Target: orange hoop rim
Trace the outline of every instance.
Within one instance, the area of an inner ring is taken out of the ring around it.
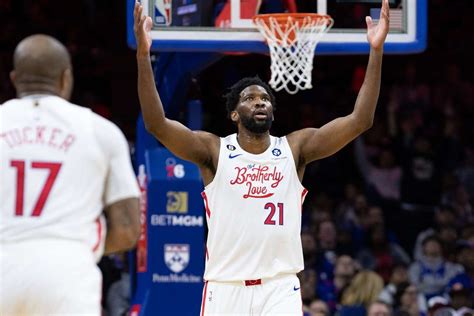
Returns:
[[[273,13],[271,14],[261,14],[255,15],[252,19],[254,23],[258,20],[263,20],[266,24],[272,18],[276,20],[280,25],[287,23],[289,17],[297,21],[302,21],[309,17],[311,20],[316,21],[323,20],[323,19],[327,20],[327,25],[332,24],[332,18],[330,15],[326,15],[314,13]]]

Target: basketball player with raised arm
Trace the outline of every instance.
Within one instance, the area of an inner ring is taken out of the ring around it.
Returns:
[[[237,133],[222,138],[202,131],[192,131],[178,122],[166,118],[155,85],[150,59],[151,38],[149,32],[152,25],[152,18],[142,15],[143,9],[140,3],[136,3],[134,13],[137,44],[138,92],[145,125],[148,131],[177,156],[195,163],[199,166],[205,187],[203,194],[209,230],[207,242],[207,260],[204,276],[205,282],[201,310],[202,315],[230,314],[251,315],[303,314],[299,282],[296,274],[304,268],[300,234],[302,205],[306,192],[301,183],[306,165],[311,162],[334,154],[366,130],[371,127],[380,89],[383,46],[389,27],[389,9],[388,0],[383,0],[380,22],[375,26],[370,17],[366,17],[370,54],[365,79],[359,93],[352,113],[334,120],[319,128],[308,128],[296,131],[284,137],[270,136],[269,130],[274,118],[273,111],[274,97],[268,86],[257,78],[245,78],[234,85],[227,96],[227,106],[230,118],[237,125]]]
[[[70,97],[73,83],[71,60],[66,48],[54,38],[44,35],[32,35],[19,43],[14,52],[14,68],[10,75],[18,96],[0,106],[0,307],[0,315],[101,315],[102,275],[96,263],[103,253],[124,251],[133,247],[138,237],[140,227],[138,202],[139,190],[131,164],[128,145],[124,136],[117,126],[86,108],[75,105],[67,101]]]

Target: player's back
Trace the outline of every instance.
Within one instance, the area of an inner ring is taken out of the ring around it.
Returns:
[[[113,124],[99,117],[90,110],[70,103],[56,96],[33,96],[9,101],[0,107],[0,151],[1,155],[0,218],[0,242],[5,245],[11,243],[32,240],[52,239],[78,241],[93,247],[100,239],[101,229],[99,219],[103,209],[103,194],[108,166],[107,158],[102,151],[96,135],[108,129],[98,130],[102,127]]]

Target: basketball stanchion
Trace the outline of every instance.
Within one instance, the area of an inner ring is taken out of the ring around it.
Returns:
[[[277,14],[261,14],[253,17],[253,22],[265,38],[270,50],[271,66],[271,79],[269,83],[271,87],[277,91],[284,89],[290,94],[294,94],[301,90],[312,88],[311,77],[313,66],[313,60],[316,47],[323,35],[328,32],[333,25],[334,21],[329,15],[323,15],[312,13],[279,13]]]

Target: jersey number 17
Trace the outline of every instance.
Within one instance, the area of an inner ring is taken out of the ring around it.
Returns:
[[[31,214],[32,217],[38,217],[40,216],[48,198],[50,192],[53,186],[62,165],[61,163],[49,162],[41,162],[35,161],[31,163],[31,169],[45,169],[49,170],[49,173]],[[17,176],[16,177],[16,187],[15,210],[15,216],[24,216],[24,199],[25,183],[26,163],[22,160],[13,160],[9,163],[11,167],[16,169]]]

